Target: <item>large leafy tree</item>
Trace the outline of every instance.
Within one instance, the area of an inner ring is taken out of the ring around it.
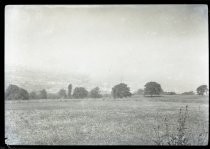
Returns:
[[[198,87],[197,90],[198,95],[202,95],[207,94],[208,89],[207,86],[208,85],[202,85]]]
[[[6,88],[5,99],[8,100],[15,100],[20,99],[24,100],[29,99],[29,95],[28,91],[24,89],[17,86],[18,85],[11,85],[13,84],[9,85],[7,89]]]
[[[115,98],[119,98],[128,97],[132,95],[130,92],[130,88],[126,85],[128,84],[122,83],[115,85],[112,89],[112,96]]]
[[[73,96],[73,97],[79,99],[80,98],[84,98],[88,96],[88,91],[83,87],[77,87],[74,89]]]
[[[160,95],[163,91],[161,87],[161,85],[156,82],[149,82],[145,84],[144,95],[150,95],[151,97],[155,95]]]
[[[97,88],[93,88],[90,92],[90,97],[93,98],[101,98],[103,96],[100,94],[100,90],[99,87],[95,87]]]

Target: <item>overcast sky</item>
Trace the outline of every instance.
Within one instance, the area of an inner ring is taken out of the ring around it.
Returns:
[[[146,82],[153,81],[159,82],[164,90],[180,92],[185,91],[195,90],[199,85],[208,83],[208,10],[207,5],[128,5],[76,6],[41,6],[37,5],[29,6],[13,6],[10,5],[5,8],[5,66],[23,66],[32,69],[39,69],[43,71],[50,71],[70,73],[87,75],[92,82],[96,82],[100,85],[110,87],[122,81],[128,84],[132,90],[143,87]]]

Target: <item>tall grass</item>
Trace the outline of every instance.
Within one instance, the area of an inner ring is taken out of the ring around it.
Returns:
[[[81,100],[65,100],[55,99],[41,102],[41,100],[37,101],[33,100],[15,102],[6,102],[5,119],[5,137],[7,137],[6,143],[12,145],[80,145],[152,145],[156,144],[161,145],[206,145],[208,142],[208,108],[209,104],[204,97],[187,99],[183,102],[181,102],[181,96],[171,96],[167,102],[168,97],[150,98],[127,98],[120,100],[115,100],[108,98],[104,100],[95,99]],[[189,107],[182,107],[184,103],[188,103]],[[196,108],[201,105],[200,109]],[[158,111],[159,115],[156,115]],[[157,119],[158,123],[155,123]]]
[[[176,145],[180,146],[193,145],[207,145],[208,135],[208,132],[204,124],[206,122],[200,121],[202,120],[198,121],[198,127],[196,128],[201,128],[201,125],[203,126],[202,128],[203,129],[196,133],[197,136],[193,136],[194,137],[196,137],[196,141],[198,141],[193,143],[189,141],[192,140],[192,134],[193,135],[195,135],[195,132],[190,132],[193,130],[190,130],[187,126],[187,124],[189,121],[190,114],[189,113],[188,106],[184,107],[186,108],[180,108],[179,110],[178,117],[177,121],[175,125],[175,132],[172,126],[174,125],[169,123],[169,119],[166,117],[164,117],[163,125],[158,124],[157,127],[154,127],[155,135],[155,139],[153,140],[156,145],[171,145],[176,146]]]

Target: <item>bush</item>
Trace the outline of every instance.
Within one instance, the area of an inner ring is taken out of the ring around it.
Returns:
[[[29,99],[29,95],[28,91],[24,89],[17,86],[18,85],[11,85],[13,84],[9,85],[7,89],[6,88],[5,99],[8,100],[13,100],[22,99],[24,100]]]
[[[115,85],[112,89],[112,95],[114,98],[118,98],[129,97],[133,94],[130,93],[130,89],[131,88],[127,87],[127,84],[121,83],[117,85]]]
[[[88,96],[88,91],[83,87],[77,87],[74,89],[73,96],[73,97],[77,99],[82,98],[84,98]]]
[[[100,91],[99,87],[97,87],[93,89],[90,91],[90,97],[93,98],[101,98],[102,96],[100,93]]]

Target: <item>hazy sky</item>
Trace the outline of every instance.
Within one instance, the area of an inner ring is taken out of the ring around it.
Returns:
[[[153,81],[159,82],[164,90],[181,92],[186,91],[195,90],[199,85],[208,83],[208,10],[207,5],[127,5],[79,6],[41,6],[37,5],[29,6],[12,6],[10,5],[5,8],[5,66],[23,66],[32,69],[39,69],[45,71],[52,71],[79,74],[88,75],[92,82],[97,82],[101,86],[110,87],[122,81],[128,84],[132,90],[143,87],[146,82]]]

